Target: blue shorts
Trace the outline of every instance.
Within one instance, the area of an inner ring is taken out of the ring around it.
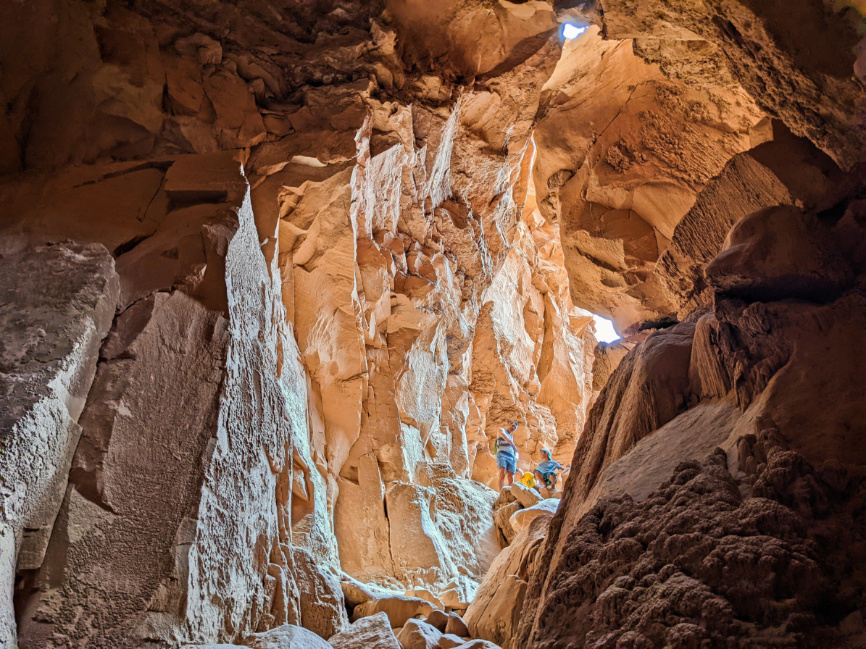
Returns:
[[[556,483],[558,477],[555,472],[543,472],[537,469],[534,471],[541,476],[543,480],[547,487],[552,488]]]
[[[513,473],[516,471],[516,459],[513,454],[502,452],[497,453],[497,465],[499,468],[503,468],[507,471]]]

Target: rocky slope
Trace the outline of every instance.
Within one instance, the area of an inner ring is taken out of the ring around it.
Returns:
[[[746,499],[728,470],[726,453],[719,450],[705,461],[680,464],[669,479],[640,504],[626,496],[601,502],[583,517],[549,571],[537,569],[528,584],[517,646],[550,647],[574,646],[611,647],[738,647],[859,646],[864,641],[862,578],[854,576],[863,542],[863,484],[835,466],[816,471],[801,455],[758,441],[765,448],[752,460],[759,463]],[[535,566],[544,565],[546,554]]]
[[[652,333],[623,358],[596,401],[576,450],[562,505],[515,602],[520,609],[521,627],[505,646],[728,646],[735,638],[738,646],[858,646],[863,637],[862,580],[842,556],[856,556],[861,519],[862,448],[851,438],[866,416],[859,394],[866,386],[854,356],[862,352],[866,313],[863,291],[862,202],[854,200],[838,215],[806,213],[789,205],[766,208],[741,219],[728,234],[722,252],[704,269],[714,308],[695,311],[686,322]],[[473,607],[467,616],[492,639],[487,618]],[[682,462],[711,454],[705,465]],[[845,604],[833,598],[843,589]],[[675,477],[658,486],[672,471]]]
[[[852,201],[841,218],[819,217],[785,205],[758,211],[739,221],[729,233],[722,251],[706,268],[705,277],[714,292],[712,310],[698,310],[687,321],[652,333],[634,347],[615,369],[595,404],[577,448],[562,504],[531,567],[525,568],[511,605],[519,609],[520,630],[502,638],[480,599],[466,615],[483,637],[503,641],[503,646],[726,646],[735,639],[739,646],[858,646],[863,637],[862,580],[841,556],[856,555],[861,522],[862,449],[850,437],[866,416],[859,394],[866,387],[854,356],[863,349],[864,311],[861,201]],[[480,592],[494,591],[503,579],[492,570]],[[767,498],[785,507],[768,511]],[[832,598],[844,589],[845,604]]]

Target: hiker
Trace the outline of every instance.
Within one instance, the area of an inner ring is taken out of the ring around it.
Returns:
[[[519,425],[518,421],[512,421],[507,429],[502,427],[495,442],[495,448],[497,461],[497,465],[499,469],[499,487],[501,492],[503,486],[511,486],[513,482],[518,453],[513,436]]]
[[[551,452],[545,448],[541,450],[547,456],[547,460],[540,463],[534,471],[539,485],[544,484],[550,489],[556,489],[556,484],[558,480],[558,476],[557,471],[566,469],[559,463],[551,458]]]

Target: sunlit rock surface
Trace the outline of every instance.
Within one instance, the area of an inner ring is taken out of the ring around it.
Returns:
[[[3,170],[11,173],[0,194],[3,232],[31,246],[70,240],[73,246],[106,246],[118,271],[81,364],[85,374],[55,459],[25,486],[52,483],[39,514],[4,514],[4,642],[14,643],[13,594],[21,646],[61,646],[85,642],[148,644],[234,642],[284,624],[300,624],[326,638],[346,627],[341,572],[403,592],[424,593],[439,606],[465,611],[500,546],[492,522],[496,470],[491,443],[499,427],[518,419],[522,469],[539,460],[546,446],[564,463],[571,454],[591,395],[592,336],[588,314],[573,307],[557,228],[535,209],[530,132],[542,86],[560,55],[553,6],[539,2],[494,13],[479,4],[432,14],[423,27],[467,49],[434,72],[405,74],[413,59],[426,66],[433,42],[414,38],[421,15],[402,7],[283,7],[293,18],[275,21],[270,6],[217,4],[202,13],[182,6],[71,3],[4,11],[3,94],[9,106],[0,132],[14,147],[4,149]],[[470,71],[487,75],[471,92],[459,92],[454,77]],[[34,449],[3,454],[3,462],[30,467]],[[65,276],[71,292],[87,290],[83,270]],[[64,336],[65,313],[46,333]],[[476,42],[476,28],[492,29],[485,42]],[[15,65],[26,43],[30,58]]]
[[[798,474],[829,508],[794,507],[805,522],[769,531],[781,543],[809,545],[817,521],[857,520],[856,494],[834,482],[825,461],[862,474],[864,278],[864,29],[857,3],[721,1],[711,3],[393,0],[358,3],[337,0],[212,2],[71,0],[0,6],[0,214],[2,395],[0,459],[0,644],[20,647],[274,645],[351,633],[349,622],[393,604],[409,619],[437,608],[468,611],[471,632],[508,647],[650,642],[684,647],[783,626],[770,640],[856,643],[862,619],[840,603],[831,616],[809,607],[824,587],[798,576],[800,600],[736,612],[748,628],[719,613],[701,635],[690,610],[668,632],[654,612],[625,620],[624,608],[668,605],[680,590],[638,593],[621,578],[631,556],[601,542],[595,592],[573,587],[573,566],[559,562],[594,510],[622,517],[601,531],[624,530],[683,461],[700,461],[708,497],[745,509],[759,496],[793,507],[783,496],[750,488],[775,471],[763,440],[771,436],[814,467]],[[546,448],[571,469],[561,505],[497,497],[493,439],[499,426],[518,420],[519,469],[532,469]],[[762,599],[732,591],[738,582],[699,566],[691,577],[729,602]],[[816,562],[823,580],[857,603],[863,588],[842,580],[844,565]],[[596,348],[591,313],[613,318],[624,340]],[[550,594],[583,608],[549,618]],[[563,42],[564,21],[590,26],[580,37]],[[724,500],[733,479],[743,502]],[[724,477],[716,445],[728,453]]]

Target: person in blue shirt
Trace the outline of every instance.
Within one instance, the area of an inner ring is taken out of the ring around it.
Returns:
[[[513,480],[516,469],[516,463],[519,454],[513,436],[519,425],[517,421],[512,421],[507,429],[501,428],[495,442],[495,447],[497,463],[499,470],[499,487],[501,492],[503,486],[509,486],[513,485]]]
[[[559,463],[551,458],[551,452],[545,448],[541,450],[547,456],[547,460],[540,463],[534,472],[539,485],[544,484],[550,489],[555,489],[558,480],[558,476],[557,472],[566,469]]]

